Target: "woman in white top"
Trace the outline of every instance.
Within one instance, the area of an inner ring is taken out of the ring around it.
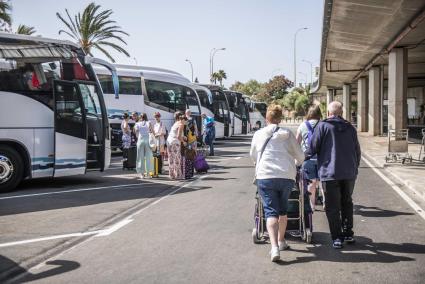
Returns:
[[[287,214],[288,200],[290,192],[295,187],[296,168],[296,164],[300,165],[304,159],[304,154],[296,140],[294,135],[289,129],[278,127],[282,117],[282,108],[278,105],[272,105],[268,107],[266,117],[267,127],[259,130],[254,134],[251,146],[250,156],[256,165],[256,177],[259,194],[262,198],[268,231],[272,248],[271,251],[271,260],[276,261],[280,259],[280,251],[289,248],[284,238],[287,222]],[[261,153],[264,146],[263,154]]]
[[[171,179],[175,179],[179,180],[184,179],[183,166],[182,162],[183,162],[181,151],[181,143],[185,146],[187,145],[186,140],[184,136],[184,124],[183,119],[184,115],[180,112],[175,112],[175,122],[170,131],[167,140],[167,147],[169,166],[169,175]]]
[[[146,113],[143,113],[141,116],[140,121],[135,124],[134,129],[135,132],[138,137],[137,146],[137,152],[136,169],[137,173],[141,174],[141,178],[151,178],[150,173],[153,172],[152,162],[153,158],[153,154],[151,149],[149,145],[149,134],[154,132],[150,122],[148,121]]]

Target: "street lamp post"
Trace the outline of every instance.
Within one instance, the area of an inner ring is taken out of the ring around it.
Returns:
[[[295,32],[294,37],[294,84],[296,87],[297,83],[297,79],[296,75],[297,77],[296,64],[296,41],[298,32],[303,31],[301,30],[306,30],[309,28],[303,27],[305,28],[300,28]]]
[[[297,72],[300,74],[304,76],[305,78],[306,85],[308,83],[307,74],[303,72]]]
[[[313,72],[313,66],[312,62],[304,59],[302,61],[307,63],[310,64],[310,80],[311,78],[310,82],[311,86],[313,83],[313,78],[312,80],[313,74],[312,76]]]
[[[189,63],[191,68],[191,82],[193,82],[193,66],[192,62],[188,59],[184,60]]]
[[[215,54],[219,51],[223,51],[227,49],[225,48],[213,48],[210,53],[210,79],[212,83],[212,79],[211,78],[214,71],[214,60],[213,62]]]

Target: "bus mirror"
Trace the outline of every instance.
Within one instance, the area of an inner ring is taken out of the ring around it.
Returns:
[[[112,81],[114,90],[115,98],[118,99],[119,99],[119,82],[117,73],[116,69],[114,65],[104,60],[97,58],[96,58],[89,56],[85,56],[84,61],[85,59],[85,64],[97,64],[102,66],[106,68],[111,72],[112,76]]]
[[[119,99],[119,80],[116,70],[111,70],[112,76],[112,81],[114,90],[115,98],[118,99]]]

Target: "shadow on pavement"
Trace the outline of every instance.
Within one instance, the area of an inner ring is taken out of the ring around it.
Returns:
[[[360,215],[366,217],[392,217],[406,215],[414,215],[414,213],[396,211],[390,210],[382,209],[378,207],[371,207],[360,205],[354,205],[354,214],[356,215]]]
[[[72,187],[68,193],[66,189],[58,194],[52,194],[0,200],[0,216],[51,210],[99,204],[104,203],[124,201],[152,198],[159,198],[171,193],[182,186],[182,184],[170,185],[144,181],[139,184],[126,187],[104,188],[87,191],[72,191]],[[173,194],[180,194],[212,188],[206,186],[187,186]],[[86,178],[79,178],[83,180],[86,186],[87,184]],[[22,193],[24,196],[26,193]]]
[[[315,261],[323,261],[347,263],[392,263],[404,261],[414,261],[415,258],[399,255],[402,254],[425,254],[425,245],[420,244],[408,243],[397,244],[380,242],[376,243],[371,239],[363,236],[356,236],[356,243],[351,245],[345,245],[343,249],[337,250],[332,248],[330,242],[330,237],[328,233],[316,232],[314,236],[316,243],[322,243],[326,245],[315,245],[304,250],[291,249],[291,251],[309,254],[313,254],[313,256],[301,256],[291,261],[281,261],[280,265],[286,265],[304,263]],[[391,254],[396,253],[397,255]]]
[[[34,274],[28,271],[12,260],[4,256],[0,255],[0,270],[3,271],[7,270],[7,274],[0,274],[0,283],[22,283],[29,282],[42,279],[56,275],[66,273],[73,270],[78,269],[81,265],[77,262],[65,260],[55,260],[46,262],[46,264],[54,267],[48,270],[38,273]],[[24,276],[18,280],[14,281],[9,280],[21,275]]]

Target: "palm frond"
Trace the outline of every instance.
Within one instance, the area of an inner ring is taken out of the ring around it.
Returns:
[[[66,21],[57,13],[59,19],[61,19],[70,31],[68,32],[60,29],[60,33],[64,33],[70,36],[78,42],[87,53],[91,53],[91,48],[96,48],[112,61],[114,61],[110,53],[106,49],[105,47],[109,47],[128,56],[129,54],[119,43],[126,45],[127,44],[123,37],[129,35],[127,32],[123,31],[121,27],[117,25],[115,21],[111,19],[113,11],[109,9],[101,11],[101,6],[91,2],[80,14],[80,12],[75,15],[73,21],[67,12],[69,21]],[[111,42],[110,40],[116,40],[118,43]],[[73,33],[76,36],[72,36]]]
[[[110,58],[111,62],[115,63],[115,61],[108,51],[103,48],[96,43],[95,42],[94,47],[95,47],[100,51],[106,55],[104,56],[107,56],[109,60]]]
[[[10,25],[11,25],[12,21],[10,13],[12,9],[11,5],[9,3],[2,1],[0,1],[0,20],[1,20]]]
[[[35,33],[36,32],[35,28],[31,26],[27,26],[23,24],[20,24],[17,29],[16,32],[16,34],[29,35],[31,35]]]

